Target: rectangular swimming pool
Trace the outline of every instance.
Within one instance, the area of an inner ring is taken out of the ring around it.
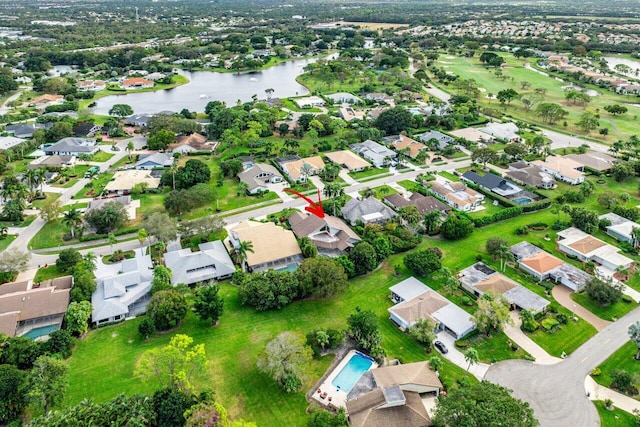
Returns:
[[[361,377],[363,373],[369,370],[374,362],[372,358],[356,351],[347,363],[332,381],[332,385],[348,394],[353,387]]]

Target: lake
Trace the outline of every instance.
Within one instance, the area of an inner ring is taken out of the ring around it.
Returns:
[[[615,70],[615,66],[619,64],[623,64],[629,66],[632,70],[632,72],[627,74],[629,76],[636,76],[636,70],[640,70],[640,62],[632,60],[626,58],[616,57],[604,57],[609,67],[613,70]]]
[[[296,82],[295,78],[302,73],[305,66],[317,60],[313,58],[285,62],[261,71],[241,73],[225,73],[205,71],[196,71],[192,72],[181,70],[177,72],[189,78],[189,83],[172,89],[150,92],[131,93],[120,95],[111,95],[97,100],[93,112],[100,115],[107,115],[113,105],[121,103],[130,105],[135,113],[155,113],[168,110],[178,112],[185,108],[191,111],[203,112],[208,102],[215,100],[223,101],[230,105],[235,105],[238,100],[243,102],[250,101],[253,95],[257,95],[259,99],[266,99],[265,90],[269,88],[274,89],[272,96],[282,98],[306,95],[310,92],[303,86]]]

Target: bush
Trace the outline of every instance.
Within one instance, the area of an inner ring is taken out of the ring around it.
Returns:
[[[622,301],[626,303],[634,303],[634,301],[632,297],[628,295],[624,294],[622,297]]]
[[[471,344],[469,341],[465,340],[458,340],[456,341],[455,342],[455,347],[463,349],[468,348],[472,345]]]
[[[567,324],[568,322],[568,317],[566,314],[562,313],[559,313],[555,315],[555,319],[561,324]]]
[[[186,298],[182,294],[175,290],[167,290],[159,291],[153,295],[148,305],[147,312],[148,316],[152,319],[156,329],[161,331],[170,329],[177,326],[185,316],[188,308]]]
[[[529,234],[529,230],[527,226],[523,226],[518,228],[517,228],[515,233],[520,236]]]
[[[471,298],[465,295],[461,297],[461,303],[466,306],[470,306],[473,304]]]
[[[590,374],[592,377],[596,377],[601,375],[601,373],[602,373],[600,368],[597,367],[593,369]]]
[[[560,326],[558,321],[554,318],[550,317],[546,317],[548,318],[543,319],[541,323],[542,326],[544,330],[550,333],[552,333],[559,329]]]

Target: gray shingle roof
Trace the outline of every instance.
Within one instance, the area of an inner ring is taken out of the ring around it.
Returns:
[[[171,252],[165,253],[165,264],[172,272],[171,282],[174,284],[183,283],[188,284],[225,277],[229,276],[235,272],[235,268],[231,259],[224,245],[221,241],[206,242],[199,245],[200,251],[193,252],[189,249],[183,249]]]
[[[363,216],[375,214],[379,214],[381,219],[385,220],[385,221],[395,216],[396,214],[392,209],[385,205],[373,196],[363,200],[351,199],[345,204],[341,211],[343,216],[352,223],[354,223],[359,220],[362,221],[366,221]]]

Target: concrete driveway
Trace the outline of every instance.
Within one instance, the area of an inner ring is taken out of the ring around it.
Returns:
[[[475,376],[481,382],[490,366],[490,365],[484,363],[480,363],[469,366],[469,364],[465,359],[464,354],[455,348],[455,337],[444,331],[442,331],[437,334],[437,339],[445,344],[449,352],[445,354],[439,354],[443,357],[457,365],[463,369],[467,370]],[[438,349],[434,350],[439,353]]]

